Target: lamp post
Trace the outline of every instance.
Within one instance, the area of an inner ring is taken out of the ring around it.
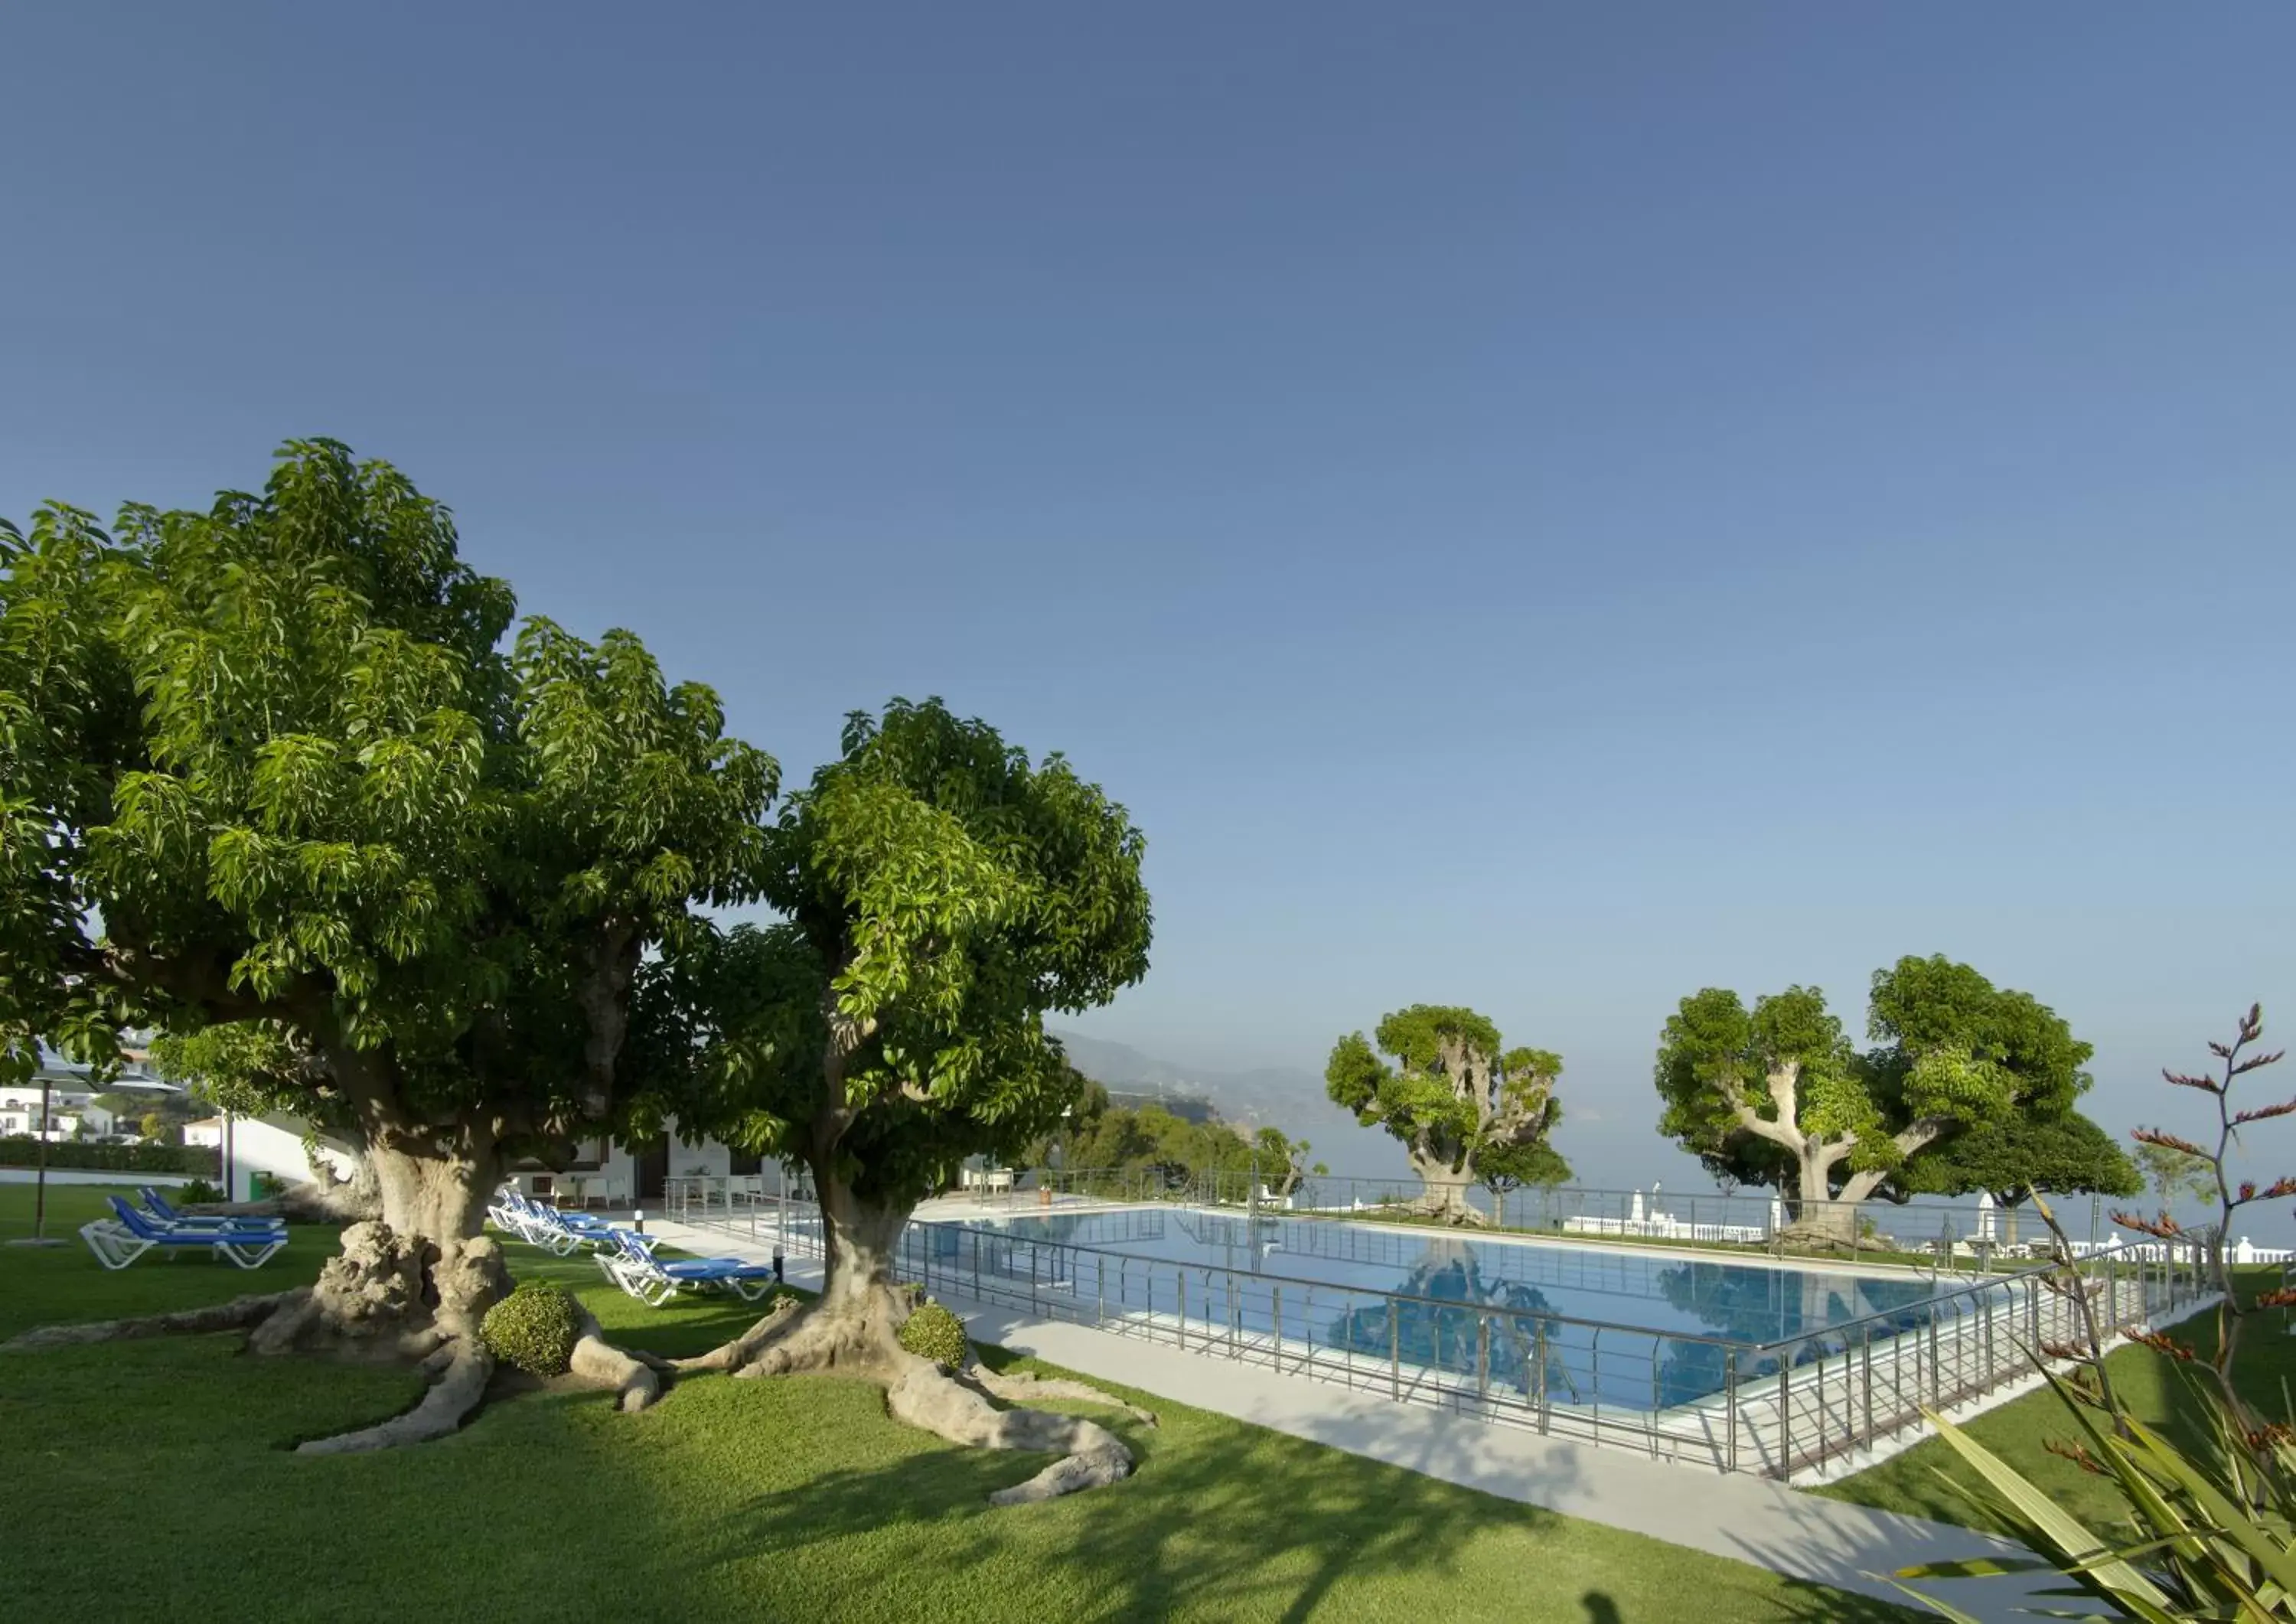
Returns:
[[[36,1202],[33,1234],[12,1241],[10,1244],[44,1247],[62,1245],[62,1242],[45,1234],[45,1193],[46,1165],[45,1150],[51,1120],[52,1079],[43,1075],[39,1123],[36,1139]]]
[[[34,1244],[45,1243],[45,1188],[46,1166],[45,1151],[51,1123],[52,1079],[43,1076],[40,1128],[36,1154],[36,1206],[33,1238]]]

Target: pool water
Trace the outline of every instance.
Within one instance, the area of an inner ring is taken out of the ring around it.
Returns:
[[[961,1228],[1104,1255],[1104,1261],[1065,1257],[1060,1271],[1071,1278],[1087,1273],[1112,1305],[1171,1309],[1174,1275],[1188,1278],[1193,1313],[1260,1333],[1282,1311],[1286,1340],[1458,1372],[1485,1361],[1491,1382],[1528,1395],[1539,1386],[1535,1349],[1542,1333],[1547,1352],[1545,1392],[1549,1400],[1666,1409],[1721,1390],[1731,1343],[1779,1345],[1735,1356],[1742,1382],[1843,1345],[1828,1329],[1882,1316],[1869,1333],[1875,1341],[1927,1323],[1926,1305],[1956,1282],[1757,1264],[1317,1218],[1242,1217],[1228,1212],[1164,1208],[972,1220],[931,1243],[933,1251],[953,1259]],[[998,1274],[1054,1273],[1037,1259],[1023,1264],[1007,1256],[992,1266]],[[1117,1258],[1158,1260],[1157,1270],[1119,1267]],[[1479,1350],[1478,1323],[1490,1309],[1491,1333]]]

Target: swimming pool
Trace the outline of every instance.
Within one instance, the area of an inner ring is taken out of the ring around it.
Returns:
[[[1965,1282],[1759,1264],[1316,1218],[1244,1216],[1200,1209],[1159,1207],[922,1225],[925,1259],[1089,1300],[1098,1314],[1142,1312],[1202,1325],[1202,1335],[1280,1337],[1337,1353],[1457,1373],[1538,1402],[1664,1410],[1721,1392],[1731,1360],[1742,1382],[1844,1345],[1827,1331],[1857,1322],[1876,1341],[1929,1323],[1931,1301]]]

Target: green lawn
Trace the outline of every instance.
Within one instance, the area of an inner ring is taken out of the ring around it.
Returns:
[[[2123,1516],[2122,1503],[2110,1484],[2046,1449],[2048,1439],[2075,1438],[2079,1426],[2053,1392],[2041,1390],[1972,1420],[1964,1431],[2005,1458],[2077,1516],[2101,1525]],[[1968,1524],[1982,1521],[1972,1508],[1939,1476],[1941,1470],[1959,1482],[1974,1483],[1974,1476],[1945,1443],[1932,1438],[1873,1468],[1814,1492],[1875,1507]],[[2150,1349],[2128,1345],[2108,1356],[2107,1366],[2117,1390],[2137,1416],[2157,1425],[2183,1448],[2205,1448],[2209,1442],[2206,1418],[2187,1372]],[[2250,1319],[2242,1335],[2234,1381],[2245,1398],[2269,1418],[2289,1414],[2289,1392],[2296,1387],[2296,1336],[2288,1335],[2282,1312],[2272,1309]],[[2207,1356],[2217,1346],[2213,1310],[2176,1327],[2173,1333]],[[2251,1294],[2279,1283],[2274,1267],[2241,1271],[2243,1291]]]
[[[447,1616],[489,1619],[1025,1620],[1547,1620],[1592,1624],[1678,1619],[1692,1605],[1702,1621],[1903,1620],[1887,1606],[1455,1488],[1144,1395],[1160,1430],[1103,1411],[1142,1457],[1128,1483],[1038,1506],[992,1511],[984,1496],[1035,1471],[1038,1459],[961,1450],[886,1419],[876,1389],[833,1378],[687,1380],[644,1415],[620,1416],[601,1393],[549,1390],[492,1405],[450,1440],[377,1455],[307,1459],[286,1452],[296,1440],[377,1420],[410,1402],[419,1384],[409,1374],[310,1360],[250,1360],[233,1334],[0,1356],[0,1465],[13,1513],[0,1523],[0,1619],[193,1620]],[[69,1251],[0,1248],[0,1308],[8,1327],[213,1300],[315,1273],[325,1237],[299,1234],[289,1253],[256,1276],[186,1260],[103,1275],[75,1239]],[[606,1286],[591,1266],[512,1246],[521,1276],[563,1278],[624,1341],[674,1354],[710,1345],[747,1313],[703,1301],[651,1313]],[[0,1185],[0,1223],[20,1224],[29,1193]]]

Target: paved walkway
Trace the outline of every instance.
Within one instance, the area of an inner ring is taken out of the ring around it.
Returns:
[[[2015,1547],[1956,1526],[1870,1510],[1805,1494],[1767,1480],[1656,1462],[1618,1449],[1593,1448],[1249,1366],[940,1292],[939,1299],[964,1318],[972,1336],[1095,1377],[1498,1497],[1768,1569],[1786,1575],[1904,1603],[1904,1594],[1872,1576],[1915,1562],[2022,1554]],[[1936,1593],[1979,1620],[2008,1622],[2024,1607],[2079,1604],[2035,1596],[2054,1575],[1947,1582]],[[649,1223],[674,1245],[706,1254],[769,1258],[771,1250],[714,1229]],[[793,1284],[817,1285],[821,1268],[812,1260],[791,1259],[785,1267]]]

